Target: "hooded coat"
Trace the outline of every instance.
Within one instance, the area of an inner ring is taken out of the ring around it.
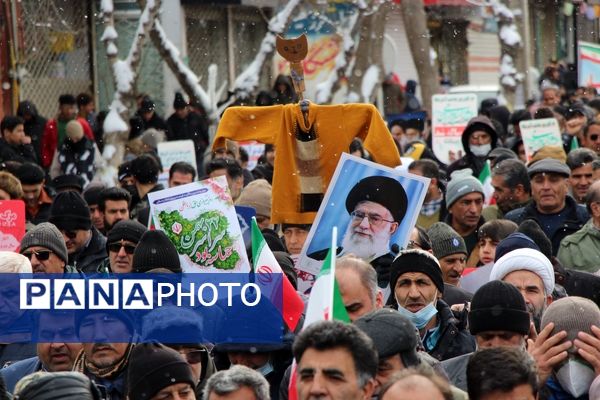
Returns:
[[[465,155],[451,164],[450,165],[447,170],[447,176],[450,176],[454,171],[467,168],[471,168],[473,172],[473,176],[478,177],[482,170],[486,162],[486,157],[477,157],[471,152],[469,144],[469,138],[472,133],[481,129],[491,135],[491,150],[497,147],[498,136],[495,128],[492,122],[488,117],[482,116],[478,116],[471,119],[462,133],[462,143]]]
[[[17,115],[25,120],[24,126],[25,134],[31,138],[31,143],[35,151],[37,159],[41,161],[41,145],[42,137],[47,121],[44,117],[40,116],[36,107],[35,104],[29,101],[21,101],[17,109]],[[27,113],[31,118],[27,120],[24,117]]]

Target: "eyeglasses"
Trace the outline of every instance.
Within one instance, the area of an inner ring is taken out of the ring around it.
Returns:
[[[31,260],[33,255],[35,254],[36,258],[40,261],[44,261],[48,260],[50,256],[53,252],[48,250],[44,250],[40,251],[34,251],[22,253],[22,255]]]
[[[354,222],[362,222],[365,217],[368,218],[369,223],[372,225],[378,225],[384,222],[394,223],[395,221],[386,220],[379,215],[370,213],[365,213],[361,211],[352,211],[354,212],[350,213],[351,217],[352,217]]]
[[[196,364],[202,362],[203,357],[206,352],[206,350],[202,349],[197,349],[199,350],[194,350],[187,352],[180,352],[186,359],[186,361],[190,364]]]
[[[590,140],[595,141],[597,141],[599,137],[599,135],[597,134],[594,134],[590,135]]]
[[[77,231],[73,231],[61,230],[61,233],[68,237],[69,239],[73,239],[76,238],[77,234]]]
[[[120,242],[116,242],[108,245],[108,249],[110,252],[114,252],[116,253],[120,251],[122,247],[123,248],[125,249],[126,254],[130,255],[134,253],[136,246],[134,245],[128,244],[124,244]]]

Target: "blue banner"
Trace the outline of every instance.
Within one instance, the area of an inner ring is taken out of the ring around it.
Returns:
[[[66,275],[44,274],[0,274],[0,343],[35,342],[114,343],[137,342],[238,344],[277,344],[282,342],[284,327],[282,316],[282,274],[214,273],[187,274],[126,274],[83,276],[78,274]]]

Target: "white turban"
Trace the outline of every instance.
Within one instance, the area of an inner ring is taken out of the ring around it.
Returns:
[[[29,259],[22,255],[14,252],[4,251],[0,251],[0,273],[32,273],[32,268]]]
[[[553,267],[547,257],[538,250],[527,248],[521,248],[507,253],[495,262],[490,274],[490,280],[502,280],[508,274],[514,271],[525,270],[532,272],[539,276],[542,280],[545,288],[546,295],[551,295],[555,286],[555,280]]]

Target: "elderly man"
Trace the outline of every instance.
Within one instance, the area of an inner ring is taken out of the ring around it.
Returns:
[[[437,259],[429,253],[422,250],[414,249],[401,252],[392,264],[390,274],[390,288],[392,292],[390,299],[399,312],[410,320],[418,329],[425,349],[430,355],[439,360],[443,360],[471,352],[475,350],[475,340],[465,329],[464,322],[456,319],[449,307],[441,298],[444,291],[444,284],[442,276],[442,271]]]
[[[468,257],[476,246],[478,240],[477,231],[480,226],[485,222],[481,215],[483,210],[484,196],[483,187],[479,180],[471,175],[471,170],[467,170],[457,171],[451,175],[451,179],[447,186],[446,197],[446,202],[448,210],[448,214],[444,222],[449,225],[464,239]]]
[[[530,199],[530,192],[531,188],[530,181],[525,164],[517,159],[509,159],[498,163],[492,170],[492,185],[494,189],[494,198],[497,204],[488,206],[483,209],[482,215],[486,221],[503,218],[505,214],[514,209],[522,207],[528,203]]]
[[[50,223],[46,222],[38,225],[26,233],[21,242],[20,253],[29,259],[31,263],[33,273],[50,273],[57,274],[78,272],[72,267],[68,266],[68,251],[63,236],[56,226]]]
[[[83,272],[94,272],[98,266],[107,255],[106,250],[106,239],[96,228],[92,226],[89,210],[85,201],[77,192],[64,192],[57,195],[51,207],[49,222],[53,223],[59,230],[64,238],[69,256],[68,264]]]
[[[106,247],[108,252],[108,258],[101,263],[98,268],[98,272],[113,273],[131,273],[133,269],[133,256],[136,248],[142,236],[147,230],[143,225],[136,221],[132,220],[126,220],[117,222],[108,234]]]
[[[265,378],[258,372],[245,366],[237,365],[227,370],[220,371],[209,378],[202,399],[207,400],[237,399],[258,400],[269,399],[269,385]]]
[[[398,228],[406,212],[408,200],[405,190],[399,182],[392,178],[380,176],[375,176],[362,179],[351,189],[346,199],[345,206],[351,218],[343,238],[341,247],[338,251],[339,255],[352,254],[371,263],[378,275],[379,287],[387,286],[390,264],[394,257],[390,250],[392,236]],[[328,249],[309,254],[312,259],[321,260],[325,258]]]
[[[534,163],[527,169],[531,182],[533,202],[524,207],[516,209],[506,214],[505,218],[519,224],[527,219],[533,219],[537,221],[546,235],[552,241],[553,255],[556,256],[563,238],[579,230],[589,218],[588,212],[584,207],[577,205],[574,199],[568,196],[568,180],[571,171],[567,165],[555,159],[544,159]]]
[[[598,158],[595,152],[589,149],[583,148],[579,148],[569,152],[566,162],[571,171],[569,182],[572,197],[578,202],[576,203],[585,205],[585,197],[593,181],[593,170],[592,163]]]
[[[490,274],[490,280],[501,280],[517,287],[523,296],[536,328],[538,329],[543,314],[547,306],[551,304],[553,299],[552,295],[555,285],[554,269],[547,257],[539,251],[531,248],[518,248],[518,249],[510,251],[497,259]]]
[[[366,261],[351,255],[339,258],[336,262],[336,279],[344,305],[352,322],[363,315],[375,310],[383,307],[383,296],[382,292],[377,285],[377,276],[375,270]]]
[[[526,346],[526,342],[530,329],[530,317],[524,300],[518,289],[511,284],[500,281],[491,281],[478,289],[473,298],[468,316],[470,333],[474,335],[477,343],[477,351],[488,348],[503,346],[517,347],[524,350]],[[452,384],[463,390],[467,391],[467,365],[471,354],[466,354],[443,361],[442,365],[447,374],[449,379]]]
[[[600,268],[597,256],[600,250],[600,180],[591,185],[586,197],[586,206],[591,215],[591,219],[578,231],[564,238],[561,242],[557,257],[563,266],[569,269],[573,269],[592,273],[596,273]]]
[[[377,371],[378,361],[377,352],[371,339],[363,332],[355,326],[335,321],[325,321],[312,324],[303,330],[296,339],[293,346],[293,351],[297,364],[296,372],[297,384],[297,391],[299,400],[307,400],[317,398],[348,399],[366,400],[371,398],[375,388],[375,376]]]

